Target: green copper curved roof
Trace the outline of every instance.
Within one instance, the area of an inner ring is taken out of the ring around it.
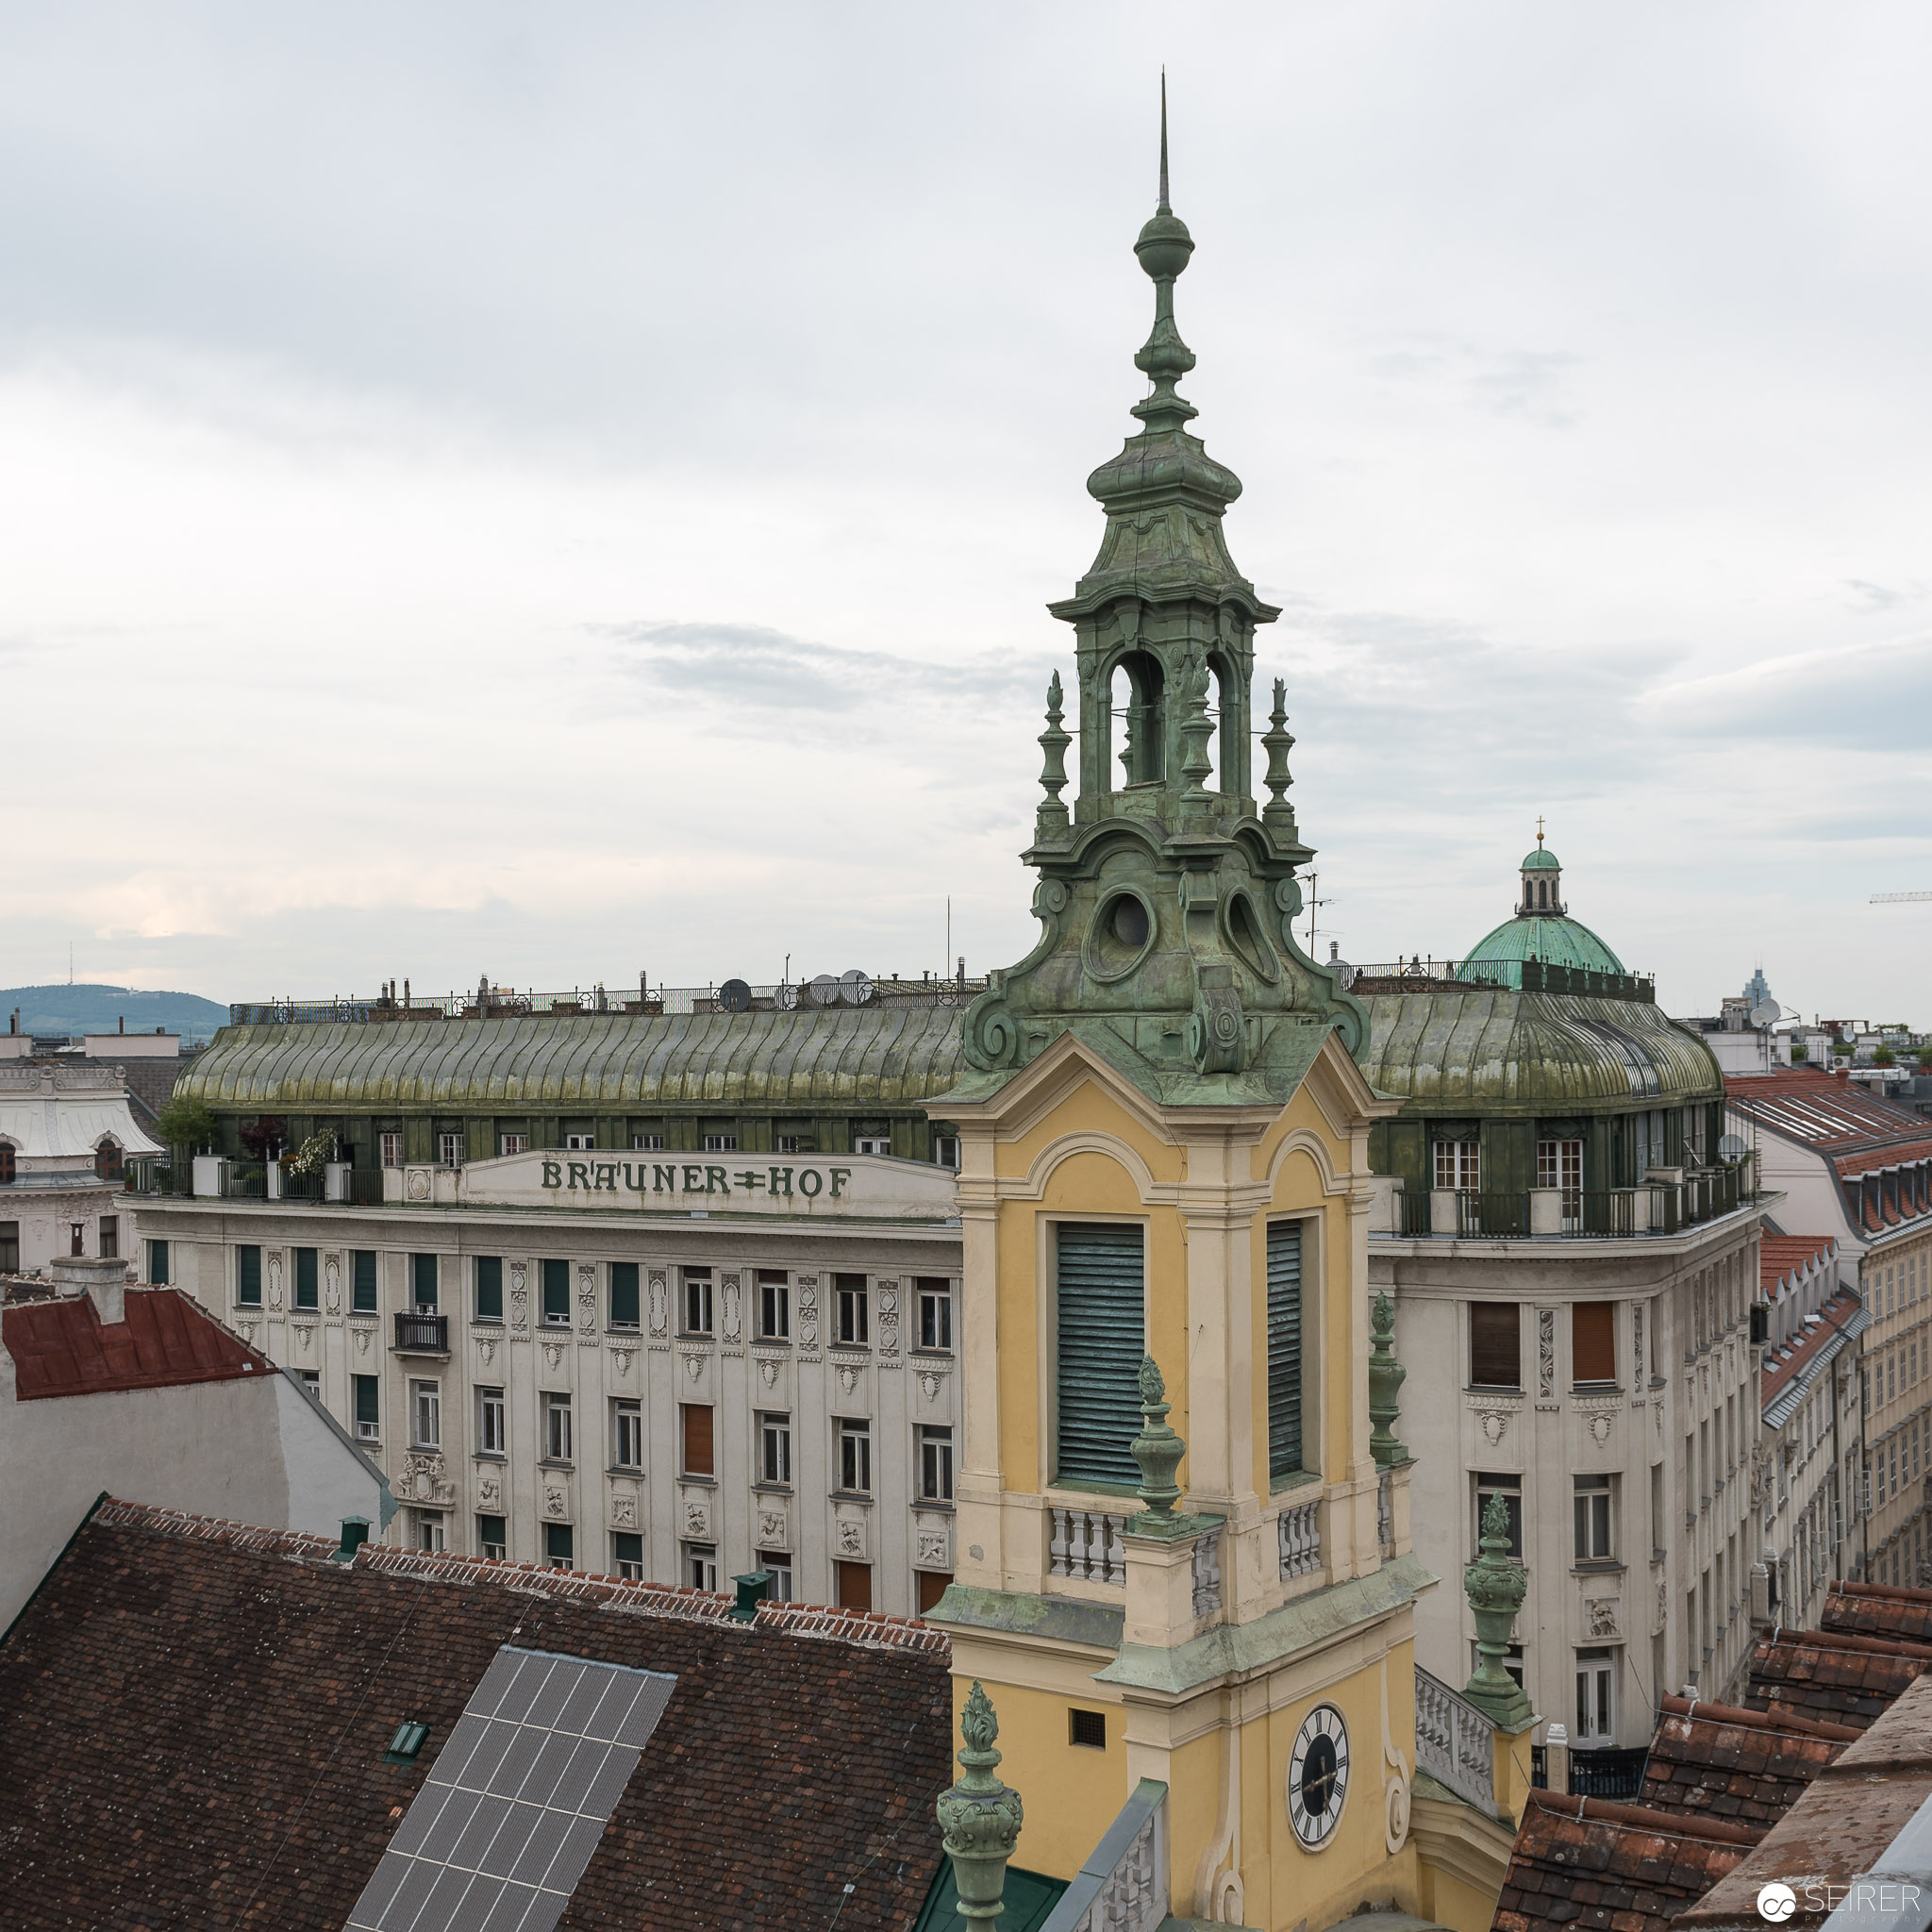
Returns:
[[[959,1008],[883,1007],[852,1010],[656,1016],[541,1016],[375,1024],[268,1024],[225,1027],[176,1085],[215,1108],[327,1114],[431,1108],[456,1112],[717,1110],[912,1104],[952,1087],[961,1072]]]
[[[1647,1001],[1528,993],[1494,987],[1443,985],[1425,991],[1363,996],[1372,1025],[1369,1044],[1358,1057],[1362,1071],[1377,1090],[1431,1111],[1541,1115],[1687,1104],[1722,1097],[1723,1076],[1704,1039],[1676,1024]]]
[[[1470,970],[1475,962],[1519,962],[1536,958],[1546,964],[1622,974],[1626,971],[1612,951],[1591,928],[1566,916],[1519,913],[1493,929],[1471,951],[1457,976],[1473,980],[1493,976]]]
[[[1560,871],[1560,864],[1553,852],[1540,845],[1528,853],[1523,860],[1520,870],[1532,871]]]

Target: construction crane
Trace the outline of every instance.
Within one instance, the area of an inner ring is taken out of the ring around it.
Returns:
[[[1869,903],[1874,904],[1932,901],[1932,891],[1905,891],[1872,894]]]

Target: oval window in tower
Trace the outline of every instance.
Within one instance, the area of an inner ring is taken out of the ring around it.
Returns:
[[[1091,976],[1105,983],[1117,980],[1131,973],[1150,952],[1158,925],[1151,905],[1138,889],[1116,887],[1106,893],[1084,949],[1084,963]]]
[[[1274,950],[1265,938],[1260,914],[1249,893],[1238,886],[1229,891],[1224,903],[1224,932],[1231,949],[1258,976],[1272,985],[1279,979],[1279,964]]]

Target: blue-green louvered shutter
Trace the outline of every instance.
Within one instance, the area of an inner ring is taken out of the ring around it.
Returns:
[[[1145,1351],[1143,1230],[1126,1225],[1063,1224],[1058,1227],[1058,1480],[1137,1485],[1141,1474],[1127,1447],[1142,1424],[1137,1375]]]
[[[1281,1222],[1269,1225],[1267,1242],[1267,1329],[1269,1472],[1272,1478],[1291,1474],[1302,1469],[1302,1349],[1301,1292],[1302,1230],[1299,1222]]]

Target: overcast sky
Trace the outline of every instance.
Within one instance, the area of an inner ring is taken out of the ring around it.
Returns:
[[[1199,434],[1246,485],[1227,522],[1235,559],[1285,615],[1260,641],[1259,678],[1289,680],[1297,809],[1345,957],[1462,952],[1511,908],[1517,862],[1544,814],[1573,908],[1678,1011],[1710,1009],[1760,962],[1788,1009],[1932,1023],[1922,974],[1932,906],[1868,907],[1873,891],[1932,888],[1925,788],[1932,672],[1932,14],[1920,5],[1446,4],[508,7],[0,7],[0,686],[8,822],[0,984],[77,977],[246,998],[502,981],[547,991],[579,984],[938,968],[946,926],[974,972],[1024,952],[1042,688],[1072,639],[1043,609],[1090,565],[1101,525],[1083,480],[1129,430],[1152,297],[1129,251],[1154,199],[1158,68],[1171,75],[1174,202],[1199,245],[1177,294]]]

